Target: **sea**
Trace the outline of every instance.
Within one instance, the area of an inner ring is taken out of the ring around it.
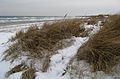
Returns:
[[[28,27],[32,25],[30,24],[40,24],[47,21],[51,21],[64,19],[64,16],[0,16],[0,32],[14,31],[18,29],[23,29]],[[69,18],[73,18],[70,16],[66,17]]]
[[[0,26],[8,25],[19,24],[29,23],[40,22],[46,21],[55,20],[63,19],[65,17],[61,16],[0,16]]]

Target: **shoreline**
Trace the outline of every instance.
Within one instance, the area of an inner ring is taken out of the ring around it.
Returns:
[[[3,26],[14,25],[25,24],[36,23],[43,22],[56,21],[62,20],[64,19],[55,20],[57,19],[53,20],[48,20],[36,21],[24,21],[16,22],[12,22],[0,23],[0,27]]]

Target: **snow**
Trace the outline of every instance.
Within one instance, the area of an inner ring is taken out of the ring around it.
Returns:
[[[85,43],[90,38],[88,37],[83,37],[85,38],[79,37],[73,37],[70,39],[74,40],[72,45],[63,49],[60,49],[56,51],[58,53],[56,54],[52,56],[51,55],[50,62],[50,66],[46,73],[45,71],[44,73],[40,71],[36,72],[36,79],[70,79],[70,74],[66,71],[72,57],[73,58],[76,54],[81,45]],[[10,37],[14,35],[16,31],[21,30],[19,29],[24,29],[29,27],[27,26],[20,26],[22,27],[17,27],[19,28],[18,30],[12,30],[14,29],[14,28],[9,29],[10,27],[9,28],[5,28],[1,29],[0,30],[9,30],[13,32],[6,31],[8,32],[4,31],[0,32],[0,61],[2,58],[2,52],[8,47],[3,43],[6,43]],[[9,62],[4,61],[0,62],[0,79],[4,79],[5,77],[5,72],[7,72],[10,68],[19,63],[20,62],[15,62],[14,64],[10,64],[10,62]],[[92,35],[96,33],[100,30],[101,26],[100,27],[100,22],[96,25],[84,25],[86,30],[91,29],[93,30],[90,31],[90,35]],[[85,64],[88,64],[83,61],[79,61],[80,67],[83,71],[87,69],[85,68],[89,68],[88,65]],[[15,73],[15,74],[10,76],[9,79],[20,79],[20,77],[22,73],[23,72],[18,72],[20,73]],[[92,79],[92,78],[88,76],[92,74],[90,72],[89,70],[89,69],[83,73],[84,75],[83,79]],[[105,75],[104,79],[115,79],[111,76]],[[101,78],[96,78],[99,79]],[[99,74],[98,76],[100,76]],[[36,65],[37,67],[37,64]]]
[[[19,24],[12,25],[0,26],[0,32],[12,32],[19,31],[23,29],[25,30],[26,29],[33,25],[37,25],[40,26],[45,22],[39,22],[41,23],[37,22],[35,23],[31,23]]]
[[[81,45],[87,41],[89,39],[87,37],[83,38],[79,37],[73,37],[72,40],[73,38],[74,42],[72,46],[64,48],[65,49],[61,49],[57,51],[58,53],[52,56],[50,60],[51,60],[50,66],[48,71],[45,73],[37,72],[37,76],[36,79],[49,79],[47,78],[52,79],[69,79],[69,76],[68,75],[62,76],[63,73],[65,73],[65,71],[69,63],[71,58],[77,53],[77,51]]]
[[[16,73],[10,76],[9,79],[21,79],[22,72],[17,72],[19,73]]]
[[[1,61],[3,57],[3,53],[6,49],[8,46],[6,43],[7,43],[9,38],[15,35],[16,32],[23,29],[30,27],[30,25],[34,24],[35,23],[31,23],[27,24],[22,24],[16,25],[4,26],[2,27],[1,25],[0,30],[0,79],[4,79],[5,77],[5,73],[10,70],[10,69],[16,65],[17,65],[21,62],[19,61],[17,61],[12,64],[10,62],[6,61]],[[20,79],[20,77],[22,73],[23,72],[18,72],[20,73],[16,73],[10,76],[9,79]],[[40,23],[36,23],[39,25],[41,24],[42,26],[43,22]],[[21,58],[24,59],[26,58]]]
[[[90,31],[89,34],[91,36],[95,34],[102,28],[101,23],[103,22],[99,21],[98,22],[98,23],[94,25],[90,25],[84,24],[84,26],[86,31],[89,30]]]
[[[5,51],[5,50],[7,46],[6,47],[3,43],[7,42],[9,38],[13,35],[15,34],[13,33],[9,33],[4,32],[0,33],[0,62],[2,59],[2,52]],[[0,63],[0,78],[3,79],[4,79],[5,75],[5,74],[9,69],[11,64],[10,63],[10,62],[3,61],[1,62]],[[13,79],[12,77],[11,79]]]

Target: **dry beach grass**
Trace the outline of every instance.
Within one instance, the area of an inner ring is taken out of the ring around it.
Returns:
[[[59,48],[63,46],[63,44],[58,44],[61,46],[56,46],[56,44],[60,43],[58,42],[65,39],[69,39],[73,36],[77,36],[75,37],[81,36],[81,33],[85,32],[85,29],[79,24],[82,24],[82,21],[78,19],[71,19],[73,20],[65,19],[67,20],[57,21],[56,21],[52,23],[47,23],[43,24],[42,28],[40,28],[37,26],[32,26],[25,31],[22,30],[22,31],[17,32],[15,36],[10,39],[9,42],[14,42],[9,47],[4,53],[4,58],[3,60],[14,62],[15,60],[24,55],[25,56],[29,57],[28,58],[27,60],[32,59],[38,59],[39,61],[43,61],[42,66],[42,67],[41,71],[46,72],[49,66],[50,60],[50,56],[54,54],[56,50],[61,49]],[[28,65],[27,69],[23,67],[26,67],[26,62],[28,61],[24,61],[24,64],[20,65],[21,66],[16,66],[9,71],[7,73],[7,77],[12,74],[16,73],[17,72],[24,71],[24,73],[22,75],[22,79],[34,79],[35,77],[30,73],[34,73],[36,71],[34,67],[34,62],[32,62],[28,63],[33,65],[30,67]],[[28,69],[29,68],[31,69]]]
[[[86,60],[91,66],[92,64],[92,71],[94,72],[99,71],[103,71],[107,73],[112,71],[113,67],[117,65],[118,64],[120,64],[120,15],[113,15],[108,18],[108,20],[100,31],[89,39],[87,43],[86,43],[80,47],[78,52],[77,55],[77,59],[80,60]]]
[[[14,62],[17,59],[23,56],[27,56],[28,57],[27,60],[24,60],[24,63],[22,63],[16,66],[6,73],[6,77],[8,77],[12,74],[23,71],[21,79],[35,79],[35,72],[37,71],[35,67],[34,68],[34,60],[38,60],[41,61],[42,68],[41,69],[42,72],[46,72],[49,67],[50,61],[50,57],[56,53],[55,51],[62,48],[66,47],[65,40],[63,43],[63,40],[68,39],[72,39],[70,38],[74,36],[77,37],[84,37],[88,36],[88,33],[82,25],[83,24],[86,22],[89,24],[95,25],[99,20],[105,20],[105,17],[102,15],[90,17],[91,18],[90,20],[86,19],[67,19],[60,21],[55,21],[51,23],[44,23],[41,27],[43,28],[38,28],[40,27],[35,25],[30,27],[26,30],[23,30],[16,33],[17,34],[8,41],[12,43],[4,53],[4,57],[3,60]],[[120,15],[112,15],[114,16],[109,16],[106,20],[103,27],[102,28],[98,33],[91,36],[89,40],[79,48],[77,55],[75,56],[77,59],[77,61],[84,60],[88,62],[92,67],[92,72],[101,71],[103,71],[107,73],[111,72],[116,65],[119,64],[120,64]],[[32,59],[33,61],[30,61],[29,64],[30,65],[26,64],[29,59],[31,60]]]

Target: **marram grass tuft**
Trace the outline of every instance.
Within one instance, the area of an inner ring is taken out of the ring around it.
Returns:
[[[9,42],[13,42],[14,43],[10,45],[6,51],[4,51],[4,56],[3,60],[14,62],[14,61],[22,56],[26,56],[29,58],[23,62],[27,62],[27,60],[32,59],[32,60],[37,59],[40,61],[42,61],[41,66],[42,64],[42,68],[41,71],[46,72],[49,66],[50,60],[50,56],[54,54],[56,50],[61,49],[54,46],[60,42],[60,41],[65,39],[69,39],[73,36],[77,37],[82,35],[80,34],[86,31],[85,30],[80,24],[82,24],[82,21],[78,19],[70,19],[72,20],[68,20],[56,21],[52,23],[46,23],[41,26],[43,28],[39,28],[39,26],[32,26],[28,28],[28,29],[24,31],[24,30],[17,32],[15,36],[10,39]],[[23,67],[27,65],[26,63],[21,65],[15,66],[14,68],[7,72],[8,76],[15,73],[22,71],[23,72],[22,77],[22,79],[34,79],[35,77],[34,72],[35,74],[34,62],[30,62],[28,63],[32,65],[32,67],[25,68]],[[61,45],[57,47],[62,47],[62,46],[62,44],[58,44]]]
[[[92,67],[92,71],[94,72],[99,71],[103,71],[107,73],[111,72],[114,69],[112,68],[118,64],[120,64],[120,15],[112,15],[114,16],[110,16],[106,22],[101,30],[96,34],[89,39],[87,43],[86,43],[80,47],[78,52],[76,56],[77,56],[78,61],[81,60],[86,60]]]

